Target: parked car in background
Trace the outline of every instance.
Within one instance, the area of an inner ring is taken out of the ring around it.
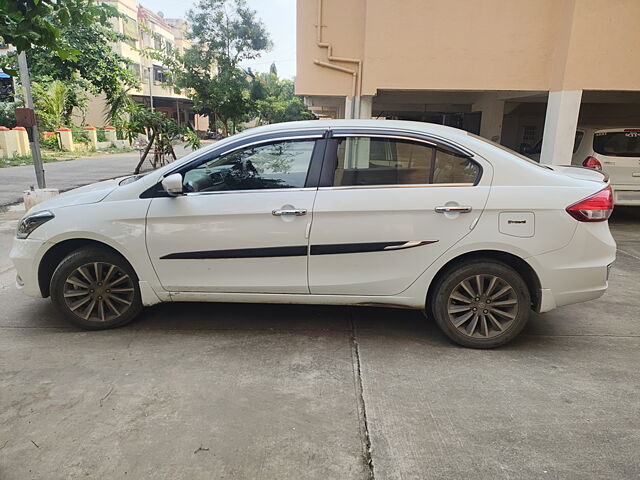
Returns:
[[[640,128],[609,128],[579,127],[576,134],[571,164],[595,169],[603,171],[609,175],[614,197],[615,205],[640,206]],[[539,163],[542,144],[542,139],[532,148],[525,148],[528,156]]]
[[[145,305],[173,301],[246,302],[395,306],[426,311],[451,340],[468,347],[489,348],[509,342],[523,329],[531,311],[545,312],[560,306],[594,299],[606,292],[609,266],[614,261],[616,248],[606,222],[613,208],[611,191],[602,172],[582,168],[541,165],[499,145],[459,129],[426,123],[365,120],[285,123],[255,128],[208,146],[147,175],[107,181],[70,191],[34,207],[20,222],[11,256],[17,270],[17,286],[32,296],[49,297],[72,322],[89,329],[117,327],[131,321]]]
[[[604,129],[590,128],[580,128],[577,134],[582,136],[572,158],[572,165],[579,165],[604,171],[609,175],[614,197],[614,204],[619,205],[640,206],[640,128],[608,128]]]

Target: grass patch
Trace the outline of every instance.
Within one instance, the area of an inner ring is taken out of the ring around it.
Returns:
[[[122,153],[128,153],[134,151],[133,149],[129,148],[107,148],[109,149],[90,151],[76,151],[72,152],[60,151],[56,151],[41,149],[43,162],[47,163],[65,161],[81,158],[91,157]],[[0,168],[27,165],[33,165],[33,159],[31,155],[22,156],[16,155],[11,158],[0,158]]]

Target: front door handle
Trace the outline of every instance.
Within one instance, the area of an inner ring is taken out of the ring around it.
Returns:
[[[272,215],[277,216],[299,216],[306,215],[307,211],[306,209],[276,209],[272,211]]]
[[[472,207],[470,206],[436,206],[435,208],[435,212],[438,213],[468,213],[472,211]]]

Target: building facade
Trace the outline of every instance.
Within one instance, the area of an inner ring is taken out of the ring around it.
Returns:
[[[532,146],[544,137],[541,158],[544,163],[569,163],[576,127],[581,125],[640,127],[640,31],[636,26],[640,13],[640,0],[406,0],[390,2],[386,0],[297,0],[297,64],[296,93],[305,96],[307,105],[319,116],[342,118],[381,118],[406,119],[439,123],[462,128],[516,149]]]
[[[105,0],[107,4],[114,6],[124,17],[112,19],[114,30],[127,36],[131,40],[121,41],[112,46],[115,51],[132,62],[129,66],[132,73],[140,82],[138,87],[129,91],[135,101],[150,107],[181,123],[190,124],[196,131],[207,131],[209,123],[208,118],[193,113],[193,104],[184,91],[176,88],[170,84],[169,74],[162,62],[141,53],[146,50],[167,51],[176,50],[181,53],[191,44],[186,37],[187,23],[184,19],[174,19],[166,18],[160,13],[155,13],[139,4],[134,0]],[[87,110],[85,121],[90,124],[97,125],[104,123],[105,99],[97,97],[91,100]]]

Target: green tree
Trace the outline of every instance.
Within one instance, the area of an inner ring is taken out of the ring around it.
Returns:
[[[128,89],[138,85],[139,81],[127,68],[129,60],[116,53],[110,44],[126,38],[112,29],[109,14],[116,14],[110,8],[105,10],[104,20],[98,18],[96,22],[86,25],[85,24],[62,26],[59,30],[61,40],[75,50],[83,51],[81,56],[63,58],[52,54],[51,50],[47,47],[34,46],[27,54],[32,79],[36,82],[47,83],[56,80],[64,82],[70,91],[67,113],[69,117],[74,107],[82,109],[86,102],[86,91],[96,95],[103,93],[114,116],[120,105],[123,93]]]
[[[38,124],[45,130],[52,131],[61,126],[66,124],[70,124],[71,109],[69,107],[69,102],[72,97],[70,89],[65,83],[59,80],[55,80],[46,85],[34,82],[32,85],[34,99],[36,103],[36,112],[38,119]]]
[[[176,157],[172,144],[177,141],[184,141],[193,149],[199,148],[200,142],[199,138],[188,126],[180,124],[159,112],[155,112],[139,104],[132,103],[127,106],[127,117],[118,126],[125,131],[130,143],[140,135],[148,135],[149,140],[138,164],[135,169],[135,174],[139,173],[141,168],[149,153],[153,151],[153,164],[156,168],[164,163],[164,158],[169,154],[175,161]]]
[[[194,109],[199,113],[211,117],[216,116],[227,134],[234,133],[238,124],[251,118],[255,106],[251,93],[251,77],[239,67],[241,61],[255,58],[272,46],[264,24],[256,17],[256,12],[248,8],[244,0],[200,0],[188,14],[190,25],[189,37],[193,43],[183,54],[163,59],[165,64],[171,64],[176,86],[180,88],[186,88],[194,103]]]
[[[0,0],[0,37],[4,43],[10,44],[16,47],[18,53],[29,50],[34,47],[43,47],[56,57],[63,59],[76,59],[81,55],[82,51],[65,41],[61,34],[63,28],[91,25],[97,21],[104,23],[108,17],[115,15],[115,9],[93,0]],[[15,69],[11,67],[6,58],[0,57],[0,68],[15,76]]]
[[[260,123],[266,124],[293,121],[314,119],[316,117],[307,108],[299,97],[295,96],[294,87],[294,81],[278,78],[273,64],[270,73],[266,74],[258,74],[255,79],[252,88],[252,96],[255,102],[256,115]]]

